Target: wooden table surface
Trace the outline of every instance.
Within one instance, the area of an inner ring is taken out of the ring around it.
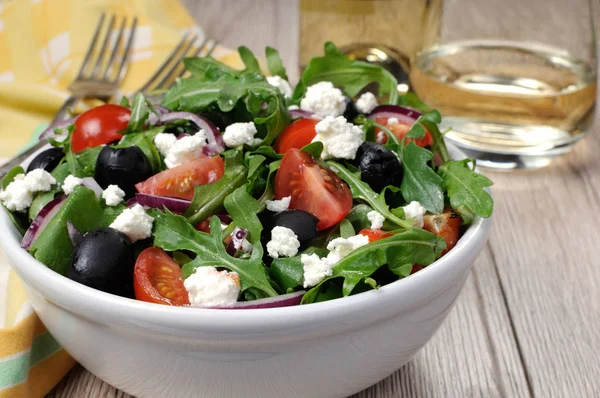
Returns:
[[[477,260],[455,307],[437,334],[414,359],[391,376],[357,395],[365,397],[600,397],[600,250],[600,127],[597,122],[588,137],[577,145],[574,151],[544,169],[509,173],[487,172],[494,181],[495,210],[493,231],[487,246]],[[201,0],[186,0],[189,10],[209,35],[232,47],[244,44],[260,55],[267,44],[279,49],[292,80],[297,78],[298,42],[298,5],[296,0]],[[129,397],[78,366],[48,395],[53,398],[80,397]]]

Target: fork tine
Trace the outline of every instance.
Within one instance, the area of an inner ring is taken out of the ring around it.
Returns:
[[[111,33],[114,26],[116,16],[113,14],[111,17],[101,45],[99,52],[98,51],[96,62],[92,71],[90,78],[97,78],[98,72],[103,63],[106,47],[110,39]]]
[[[78,73],[77,78],[81,78],[86,69],[94,49],[100,32],[105,18],[105,13],[102,13],[97,24],[93,37],[81,66]]]
[[[130,33],[122,58],[115,77],[113,81],[115,83],[121,80],[126,70],[130,56],[130,51],[134,38],[137,25],[137,17],[134,17]]]
[[[120,26],[117,36],[112,47],[111,54],[108,60],[103,74],[101,79],[106,80],[108,75],[113,69],[112,64],[117,54],[119,47],[120,42],[123,35],[126,23],[126,17],[123,17]]]
[[[150,78],[146,82],[139,90],[141,92],[146,92],[153,84],[167,67],[176,56],[179,51],[184,47],[188,36],[189,36],[189,32],[185,32],[182,36],[182,38],[178,44],[172,52],[167,56],[165,60]]]
[[[181,62],[187,55],[196,40],[195,35],[190,41],[183,51],[179,56],[172,66],[166,73],[161,80],[156,86],[155,89],[167,88],[167,83],[175,76],[177,76],[176,71],[181,66],[182,62]]]
[[[215,50],[218,45],[218,41],[217,40],[213,40],[213,42],[211,46],[207,52],[205,56],[210,56],[214,50]]]

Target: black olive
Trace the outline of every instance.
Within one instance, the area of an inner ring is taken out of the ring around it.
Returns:
[[[136,146],[121,148],[113,148],[109,146],[105,146],[101,151],[96,161],[95,178],[98,183],[102,188],[106,188],[112,184],[118,185],[125,193],[127,198],[135,196],[135,184],[144,181],[153,175],[151,166],[141,149]]]
[[[382,145],[370,142],[364,142],[358,149],[354,162],[361,172],[361,179],[369,185],[374,191],[379,193],[388,185],[399,187],[402,181],[403,171],[400,161],[394,153]]]
[[[27,173],[35,169],[43,169],[50,172],[58,165],[65,155],[61,148],[51,148],[40,153],[32,160],[27,169]]]
[[[271,231],[274,227],[279,226],[285,227],[290,229],[296,234],[301,245],[299,250],[303,250],[316,235],[317,231],[317,226],[319,219],[311,213],[302,210],[295,209],[291,210],[286,210],[278,213],[264,212],[262,215],[261,220],[263,224],[263,235],[262,237],[265,244],[270,240]]]
[[[80,242],[74,249],[68,270],[67,277],[82,284],[105,292],[128,297],[132,297],[133,287],[133,272],[135,261],[133,248],[129,239],[124,233],[112,228],[106,227],[94,230],[85,234]]]
[[[345,97],[346,108],[343,114],[347,121],[351,122],[357,117],[359,113],[356,106],[355,102],[350,98],[349,97]]]

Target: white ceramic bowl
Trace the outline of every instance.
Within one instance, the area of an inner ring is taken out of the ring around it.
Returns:
[[[138,397],[343,397],[359,391],[388,376],[410,360],[430,339],[448,314],[460,292],[475,259],[483,248],[490,229],[490,220],[476,219],[452,250],[442,258],[415,274],[379,289],[332,301],[294,307],[252,310],[216,310],[193,308],[170,307],[136,301],[104,293],[74,282],[52,271],[20,248],[20,236],[4,211],[0,211],[0,241],[11,264],[24,282],[33,306],[48,329],[69,353],[92,373],[114,386]]]

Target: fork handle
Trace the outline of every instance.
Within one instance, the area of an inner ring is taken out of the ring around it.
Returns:
[[[12,168],[21,164],[27,158],[47,144],[47,140],[40,140],[40,141],[30,148],[29,148],[7,162],[0,167],[0,179],[4,178],[4,177]],[[72,107],[77,101],[79,97],[71,95],[63,104],[49,125],[49,127],[53,126],[58,122],[64,120],[64,119],[68,112],[68,109]]]

